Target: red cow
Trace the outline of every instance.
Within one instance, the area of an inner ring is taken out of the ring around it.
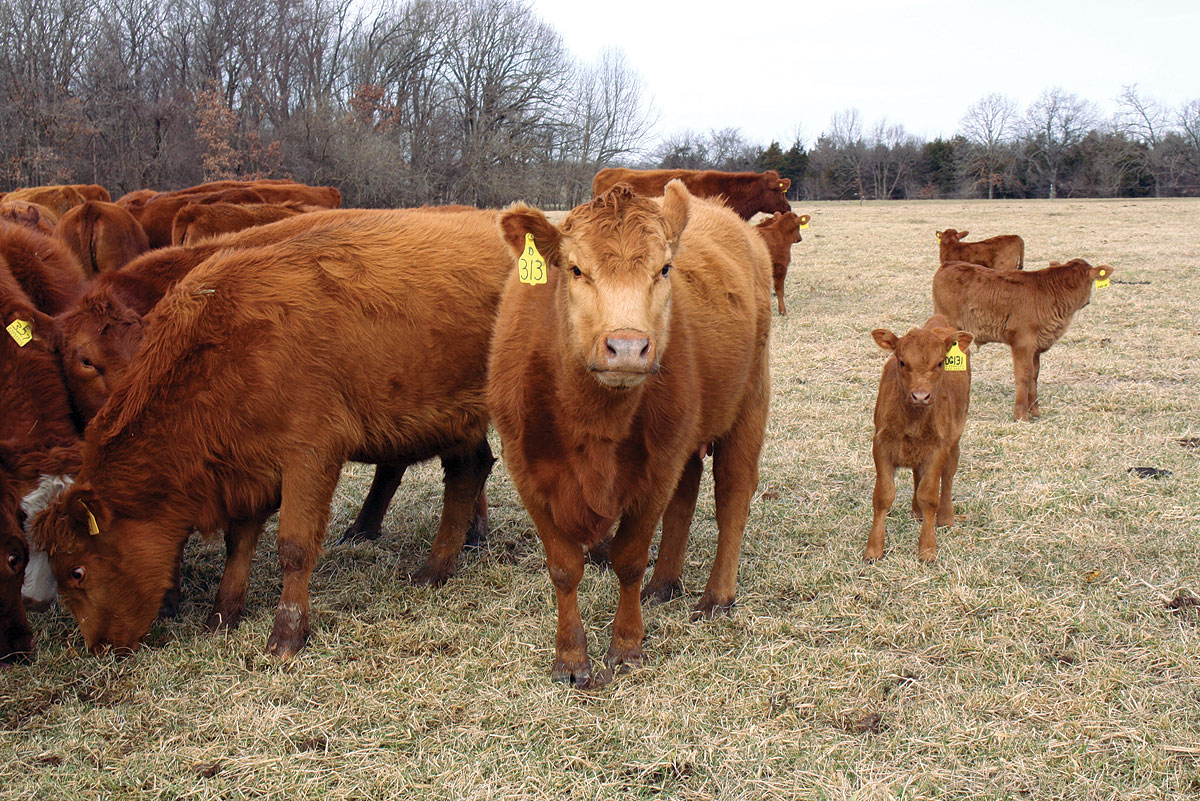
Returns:
[[[0,267],[11,276],[37,309],[47,314],[57,314],[74,302],[82,290],[84,275],[81,266],[60,242],[24,227],[0,221]]]
[[[29,550],[18,523],[20,495],[15,483],[0,468],[0,667],[6,666],[16,659],[27,659],[33,651],[33,638],[26,614],[21,591],[29,558]]]
[[[20,225],[48,236],[52,236],[58,220],[58,215],[46,207],[39,204],[21,200],[5,200],[0,203],[0,219]]]
[[[134,258],[150,249],[146,233],[138,221],[125,208],[113,203],[98,201],[88,201],[63,213],[55,230],[55,236],[71,250],[89,276],[116,270]]]
[[[976,242],[961,242],[970,232],[951,229],[936,233],[939,244],[939,260],[942,264],[953,261],[960,261],[977,264],[995,269],[1023,269],[1024,243],[1022,237],[1015,235],[1000,235]]]
[[[143,227],[152,249],[170,246],[172,242],[172,229],[175,216],[178,211],[190,204],[229,203],[241,203],[260,204],[266,201],[262,195],[254,189],[228,189],[212,193],[181,195],[161,194],[149,200],[142,206],[130,205],[128,209]]]
[[[620,185],[587,204],[574,208],[558,228],[536,209],[517,203],[500,216],[500,227],[519,261],[520,276],[546,282],[529,286],[515,276],[508,282],[494,334],[487,393],[509,472],[543,542],[559,606],[553,679],[583,686],[593,677],[576,597],[586,549],[597,544],[619,520],[609,555],[621,590],[607,666],[635,665],[643,661],[641,598],[665,600],[680,592],[683,557],[706,451],[713,450],[719,540],[711,576],[692,617],[708,617],[728,610],[734,602],[739,549],[755,485],[769,397],[770,260],[761,238],[725,206],[692,197],[681,181],[668,183],[664,198],[645,198]],[[664,532],[654,575],[641,592],[650,541],[661,518]]]
[[[183,544],[193,531],[226,530],[228,560],[209,625],[216,630],[236,625],[242,613],[249,567],[264,521],[279,508],[278,549],[284,588],[268,646],[285,657],[303,648],[308,632],[308,583],[324,537],[330,501],[346,460],[410,463],[441,455],[447,471],[444,515],[428,561],[419,575],[439,582],[454,569],[476,499],[492,462],[486,439],[486,353],[492,320],[512,259],[496,232],[494,213],[452,215],[363,211],[341,215],[340,224],[268,247],[222,253],[191,272],[149,313],[146,337],[124,380],[88,428],[78,481],[33,522],[34,540],[48,552],[62,598],[75,615],[89,648],[135,649],[152,621]]]
[[[204,205],[189,205],[182,208],[175,215],[172,228],[172,244],[190,246],[204,240],[293,217],[313,209],[297,204],[265,204],[253,205],[222,203]]]
[[[769,218],[758,223],[756,229],[766,243],[771,258],[774,284],[779,313],[786,314],[786,308],[784,300],[784,282],[790,262],[792,245],[802,241],[799,230],[808,224],[809,215],[797,215],[791,211],[782,213],[777,212]]]
[[[863,558],[876,561],[884,554],[886,517],[895,497],[895,467],[911,467],[914,479],[913,516],[922,518],[917,554],[922,561],[935,561],[937,551],[935,525],[953,525],[952,483],[959,461],[959,441],[964,428],[969,404],[970,374],[968,347],[973,338],[969,332],[954,330],[944,316],[934,315],[920,329],[912,329],[902,338],[883,328],[870,332],[879,346],[892,354],[883,368],[874,414],[875,432],[872,451],[876,469],[876,480],[873,498],[874,519]]]
[[[42,205],[61,215],[69,209],[90,199],[106,201],[111,199],[107,191],[99,185],[51,185],[18,189],[4,195],[4,202],[20,200],[28,201]]]
[[[786,196],[791,179],[780,178],[777,172],[772,170],[761,173],[682,170],[637,170],[622,168],[607,168],[598,172],[593,179],[593,196],[598,197],[619,183],[629,184],[635,194],[653,197],[662,195],[666,184],[671,180],[680,179],[694,196],[719,198],[744,219],[748,220],[759,212],[770,213],[791,211]]]
[[[935,313],[946,315],[951,324],[972,333],[978,345],[1003,341],[1011,347],[1016,387],[1014,420],[1040,417],[1037,389],[1041,355],[1062,336],[1077,311],[1089,303],[1094,281],[1111,277],[1114,268],[1106,265],[1093,267],[1082,259],[1074,259],[1064,265],[1053,261],[1048,268],[1034,271],[997,270],[962,262],[944,263],[934,276],[932,289]]]

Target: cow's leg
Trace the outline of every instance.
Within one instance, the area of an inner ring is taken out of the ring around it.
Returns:
[[[734,603],[741,544],[752,498],[757,486],[759,458],[766,425],[769,389],[769,375],[764,351],[761,372],[753,378],[738,418],[730,430],[717,445],[713,459],[714,491],[718,532],[717,552],[707,585],[691,616],[693,621],[728,612]]]
[[[393,497],[399,486],[409,462],[384,462],[376,465],[375,475],[363,505],[355,520],[343,534],[336,544],[377,539],[381,533],[382,520]]]
[[[265,522],[265,517],[230,521],[225,534],[225,539],[227,554],[224,570],[212,611],[206,623],[208,630],[214,632],[230,630],[237,626],[243,613],[251,563]]]
[[[557,606],[557,625],[554,661],[551,674],[554,681],[568,683],[582,690],[592,679],[591,665],[587,652],[587,643],[578,607],[577,588],[583,574],[584,558],[583,549],[559,530],[545,507],[527,503],[527,508],[545,549],[549,574],[555,590]]]
[[[454,571],[458,556],[464,545],[469,527],[494,459],[485,437],[468,449],[441,456],[444,472],[444,488],[443,511],[438,531],[431,545],[430,554],[425,563],[410,579],[414,585],[441,586]]]
[[[947,451],[939,449],[928,459],[923,471],[923,479],[921,484],[916,490],[918,501],[921,508],[922,519],[918,545],[918,559],[927,562],[935,561],[937,553],[935,521],[937,516],[940,497],[940,486],[943,469],[948,457]]]
[[[1033,355],[1033,363],[1030,389],[1029,394],[1029,418],[1036,419],[1040,417],[1040,410],[1038,402],[1038,380],[1040,372],[1040,358],[1041,352],[1035,351]]]
[[[781,315],[787,315],[784,299],[784,284],[785,274],[776,273],[774,276],[774,285],[777,298],[778,310]]]
[[[465,547],[482,547],[486,542],[489,529],[488,510],[488,502],[485,488],[480,491],[476,499],[473,519],[467,533]]]
[[[643,500],[636,510],[622,518],[612,542],[611,551],[612,568],[619,582],[619,601],[613,625],[612,643],[605,658],[606,667],[614,669],[621,665],[632,667],[640,666],[643,661],[642,642],[644,638],[644,625],[641,606],[641,585],[648,559],[649,546],[658,523],[676,492],[669,490]],[[699,456],[692,455],[692,459],[699,461]]]
[[[304,647],[309,631],[309,581],[321,549],[329,514],[329,507],[342,465],[340,461],[325,464],[297,461],[286,468],[283,475],[277,546],[283,580],[282,592],[268,644],[269,651],[283,658],[292,656]]]
[[[693,454],[685,466],[679,482],[663,516],[662,533],[658,555],[651,579],[641,593],[641,599],[651,604],[663,603],[682,594],[681,575],[690,528],[695,509],[703,467],[699,454]]]
[[[895,466],[876,442],[873,446],[873,456],[876,472],[876,478],[873,496],[873,520],[863,558],[868,561],[873,561],[882,557],[884,551],[886,531],[886,518],[895,498]],[[914,504],[916,502],[919,483],[914,488]]]
[[[159,619],[168,619],[173,618],[177,615],[181,601],[182,564],[183,552],[187,539],[185,538],[179,545],[173,567],[171,585],[164,593],[158,614]]]
[[[920,518],[921,513],[917,498],[917,491],[922,479],[922,469],[919,465],[912,468],[913,478],[913,492],[911,509],[912,511],[912,516],[914,520]]]
[[[1014,414],[1014,420],[1024,420],[1028,416],[1031,400],[1031,390],[1037,396],[1034,389],[1035,351],[1032,345],[1018,340],[1012,346],[1012,353],[1016,391]]]
[[[949,451],[941,472],[940,493],[937,509],[936,524],[940,526],[951,526],[955,524],[955,520],[952,496],[952,485],[954,476],[958,467],[960,454],[959,443],[955,442]]]

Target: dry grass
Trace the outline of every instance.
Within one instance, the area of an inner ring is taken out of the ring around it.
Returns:
[[[36,663],[0,674],[0,795],[7,799],[58,798],[589,799],[630,798],[1183,798],[1200,792],[1200,498],[1200,454],[1177,440],[1200,436],[1198,334],[1200,201],[1031,201],[804,205],[814,224],[796,248],[788,289],[789,317],[777,320],[773,346],[775,397],[759,497],[753,505],[735,615],[700,625],[686,623],[690,599],[647,610],[647,665],[597,692],[569,692],[549,681],[555,608],[540,546],[502,468],[489,483],[494,528],[487,548],[467,554],[456,577],[440,591],[416,590],[396,578],[419,565],[432,534],[440,494],[439,471],[425,466],[407,476],[379,543],[329,550],[313,579],[313,636],[307,652],[285,664],[263,655],[279,581],[273,547],[264,547],[256,565],[247,620],[231,637],[209,637],[200,629],[222,568],[218,543],[196,543],[188,550],[182,614],[153,628],[147,648],[126,661],[90,657],[63,611],[33,615],[41,646]],[[981,236],[1016,232],[1025,236],[1030,267],[1078,256],[1115,265],[1118,284],[1099,293],[1043,361],[1040,422],[1014,424],[1011,363],[1006,348],[991,344],[976,355],[972,407],[956,489],[962,525],[939,531],[940,561],[928,567],[915,560],[916,525],[908,512],[912,478],[901,472],[886,558],[874,566],[859,561],[871,515],[870,413],[883,357],[867,333],[879,325],[903,332],[927,317],[938,230],[952,225]],[[602,655],[616,601],[613,576],[589,567],[580,594],[594,659]],[[694,591],[703,585],[715,543],[710,482],[706,480],[684,579]],[[369,468],[348,466],[334,506],[334,534],[349,522],[367,488]],[[1171,476],[1150,480],[1128,474],[1135,465],[1167,469]]]

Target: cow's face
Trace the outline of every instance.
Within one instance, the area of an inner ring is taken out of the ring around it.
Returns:
[[[872,336],[882,349],[892,352],[897,361],[897,372],[901,396],[909,406],[919,408],[931,406],[944,373],[944,363],[948,352],[956,342],[964,352],[974,337],[968,332],[939,327],[912,329],[903,337],[898,337],[890,330],[880,329],[872,330]]]
[[[128,653],[137,649],[156,617],[164,594],[171,584],[175,551],[170,539],[150,522],[114,519],[103,502],[87,489],[76,486],[64,494],[35,519],[33,526],[34,539],[47,550],[62,600],[76,618],[87,647],[95,654],[109,647],[118,653]]]
[[[541,213],[514,208],[501,217],[501,226],[509,243],[518,253],[526,232],[531,232],[551,268],[557,272],[555,300],[563,327],[566,357],[587,369],[601,385],[615,389],[632,389],[657,371],[669,337],[673,259],[688,216],[690,196],[681,181],[668,183],[662,201],[634,196],[627,185],[620,184],[600,197],[571,211],[559,230],[536,219]]]
[[[85,421],[91,420],[105,402],[139,346],[143,335],[143,323],[140,316],[106,296],[88,296],[73,310],[58,320],[58,334],[56,341],[66,383],[78,411]]]
[[[790,188],[790,178],[781,178],[772,170],[763,175],[761,182],[762,210],[768,213],[783,213],[790,212],[791,207],[785,195]]]

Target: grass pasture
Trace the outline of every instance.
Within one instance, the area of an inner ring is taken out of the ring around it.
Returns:
[[[7,799],[589,799],[1186,798],[1200,794],[1200,453],[1178,441],[1200,436],[1200,277],[1200,200],[797,203],[813,217],[786,281],[789,316],[774,318],[773,409],[743,555],[735,614],[699,625],[686,622],[693,597],[646,610],[646,665],[597,691],[571,692],[550,682],[555,606],[540,544],[500,462],[488,484],[493,528],[486,548],[466,553],[456,576],[440,590],[414,589],[398,577],[419,566],[435,529],[441,471],[430,465],[409,471],[378,543],[328,549],[312,580],[312,635],[308,649],[286,664],[263,655],[280,584],[275,552],[267,536],[257,558],[245,621],[234,635],[211,638],[202,629],[224,560],[220,542],[193,542],[187,550],[181,615],[155,625],[143,650],[125,661],[88,655],[69,615],[58,609],[30,616],[40,643],[35,662],[0,672],[0,797]],[[1041,366],[1039,422],[1015,423],[1008,348],[992,344],[973,354],[973,398],[954,495],[961,524],[938,532],[939,562],[918,563],[909,472],[900,470],[884,560],[867,566],[860,559],[871,517],[871,412],[883,356],[868,334],[881,325],[903,333],[929,316],[937,231],[953,225],[979,238],[1007,232],[1024,235],[1028,268],[1077,256],[1115,266],[1114,286],[1097,292]],[[604,654],[617,598],[612,574],[589,566],[579,592],[594,661]],[[710,476],[705,476],[684,578],[689,592],[700,593],[716,547]],[[370,467],[350,465],[335,497],[329,543],[349,524],[370,483]],[[1160,479],[1130,475],[1138,465],[1171,471]]]

